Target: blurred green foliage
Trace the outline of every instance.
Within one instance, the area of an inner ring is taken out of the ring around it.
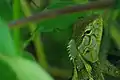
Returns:
[[[9,80],[7,79],[14,80],[53,80],[46,72],[43,68],[40,67],[36,61],[38,62],[36,56],[35,46],[33,46],[33,42],[31,41],[30,40],[29,44],[26,49],[21,48],[21,52],[17,53],[17,50],[14,43],[13,38],[11,33],[12,29],[9,29],[6,22],[8,22],[12,20],[13,19],[13,15],[12,4],[15,2],[11,2],[14,0],[0,0],[0,17],[5,20],[0,20],[0,37],[1,35],[0,42],[0,80]],[[72,70],[72,66],[70,61],[69,60],[66,47],[70,38],[71,38],[73,24],[76,22],[79,17],[83,17],[89,15],[93,12],[99,13],[102,11],[86,11],[88,12],[70,14],[58,16],[55,17],[57,18],[49,19],[48,19],[37,24],[37,29],[35,30],[41,34],[40,38],[41,37],[45,54],[50,67],[55,67],[58,69],[53,71],[47,70],[55,79],[56,80],[67,79],[73,74],[68,72]],[[103,61],[104,63],[104,58],[106,58],[113,64],[118,68],[120,68],[120,14],[118,9],[118,13],[117,16],[114,20],[113,18],[115,14],[110,12],[115,12],[113,11],[115,10],[111,9],[110,10],[106,11],[107,17],[105,14],[104,29],[102,43],[101,45],[100,56],[103,56]],[[32,13],[36,13],[42,11],[46,11],[50,9],[62,8],[66,6],[78,4],[82,3],[86,3],[89,1],[94,1],[92,0],[40,0],[47,4],[44,8],[38,7],[35,9],[31,7],[32,9]],[[21,29],[20,30],[22,36],[21,40],[23,43],[31,37],[29,30],[26,27]],[[115,77],[111,78],[112,77],[107,75],[105,80],[115,80],[115,79]],[[67,72],[70,73],[66,76],[62,75],[62,73],[59,69],[63,69],[63,73]],[[21,16],[24,16],[22,10],[20,11]],[[23,53],[20,56],[19,53]],[[116,80],[120,80],[118,79],[116,79]]]

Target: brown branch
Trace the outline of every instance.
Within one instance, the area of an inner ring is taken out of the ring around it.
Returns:
[[[45,19],[50,18],[55,18],[55,17],[60,15],[73,13],[78,12],[80,12],[88,10],[103,9],[112,7],[115,3],[115,0],[102,0],[98,1],[90,2],[86,4],[81,4],[73,6],[68,6],[64,8],[60,9],[57,9],[46,11],[41,12],[37,14],[35,14],[29,17],[20,19],[15,21],[10,21],[12,22],[8,23],[9,27],[13,27],[18,25],[22,25],[26,24],[30,22],[35,22],[36,21]]]

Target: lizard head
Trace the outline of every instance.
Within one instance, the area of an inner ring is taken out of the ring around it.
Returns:
[[[73,39],[75,40],[76,46],[78,49],[78,50],[87,61],[94,62],[98,60],[98,56],[100,45],[101,38],[102,34],[102,26],[103,28],[102,21],[102,17],[94,15],[95,16],[86,17],[88,18],[83,18],[83,19],[78,21],[74,26],[73,31]]]

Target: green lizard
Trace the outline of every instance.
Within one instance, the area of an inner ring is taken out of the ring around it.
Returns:
[[[102,34],[103,26],[102,21],[103,23],[102,17],[97,15],[92,15],[94,16],[90,16],[86,18],[84,18],[81,20],[80,20],[73,25],[73,34],[71,39],[69,43],[68,44],[68,48],[70,60],[72,61],[74,68],[74,70],[72,80],[94,80],[93,76],[92,75],[92,68],[90,64],[88,63],[94,63],[98,61],[99,60],[98,57],[100,45],[101,38]]]

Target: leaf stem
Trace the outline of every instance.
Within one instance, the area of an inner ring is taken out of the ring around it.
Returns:
[[[13,28],[13,36],[15,44],[17,48],[17,50],[20,50],[21,44],[20,36],[20,32],[19,28],[15,28],[14,30]],[[13,7],[13,19],[15,20],[19,18],[20,16],[20,0],[14,0]],[[18,27],[20,25],[15,25],[15,27]]]
[[[34,37],[33,40],[36,50],[36,52],[37,58],[42,67],[45,67],[43,68],[47,69],[48,65],[45,55],[43,48],[43,46],[42,42],[40,38],[40,36],[41,38],[40,33],[37,32]],[[22,9],[24,13],[27,17],[31,16],[31,12],[29,7],[26,1],[25,0],[21,0],[22,8]],[[33,33],[37,26],[35,23],[29,23],[29,28],[31,33]]]

